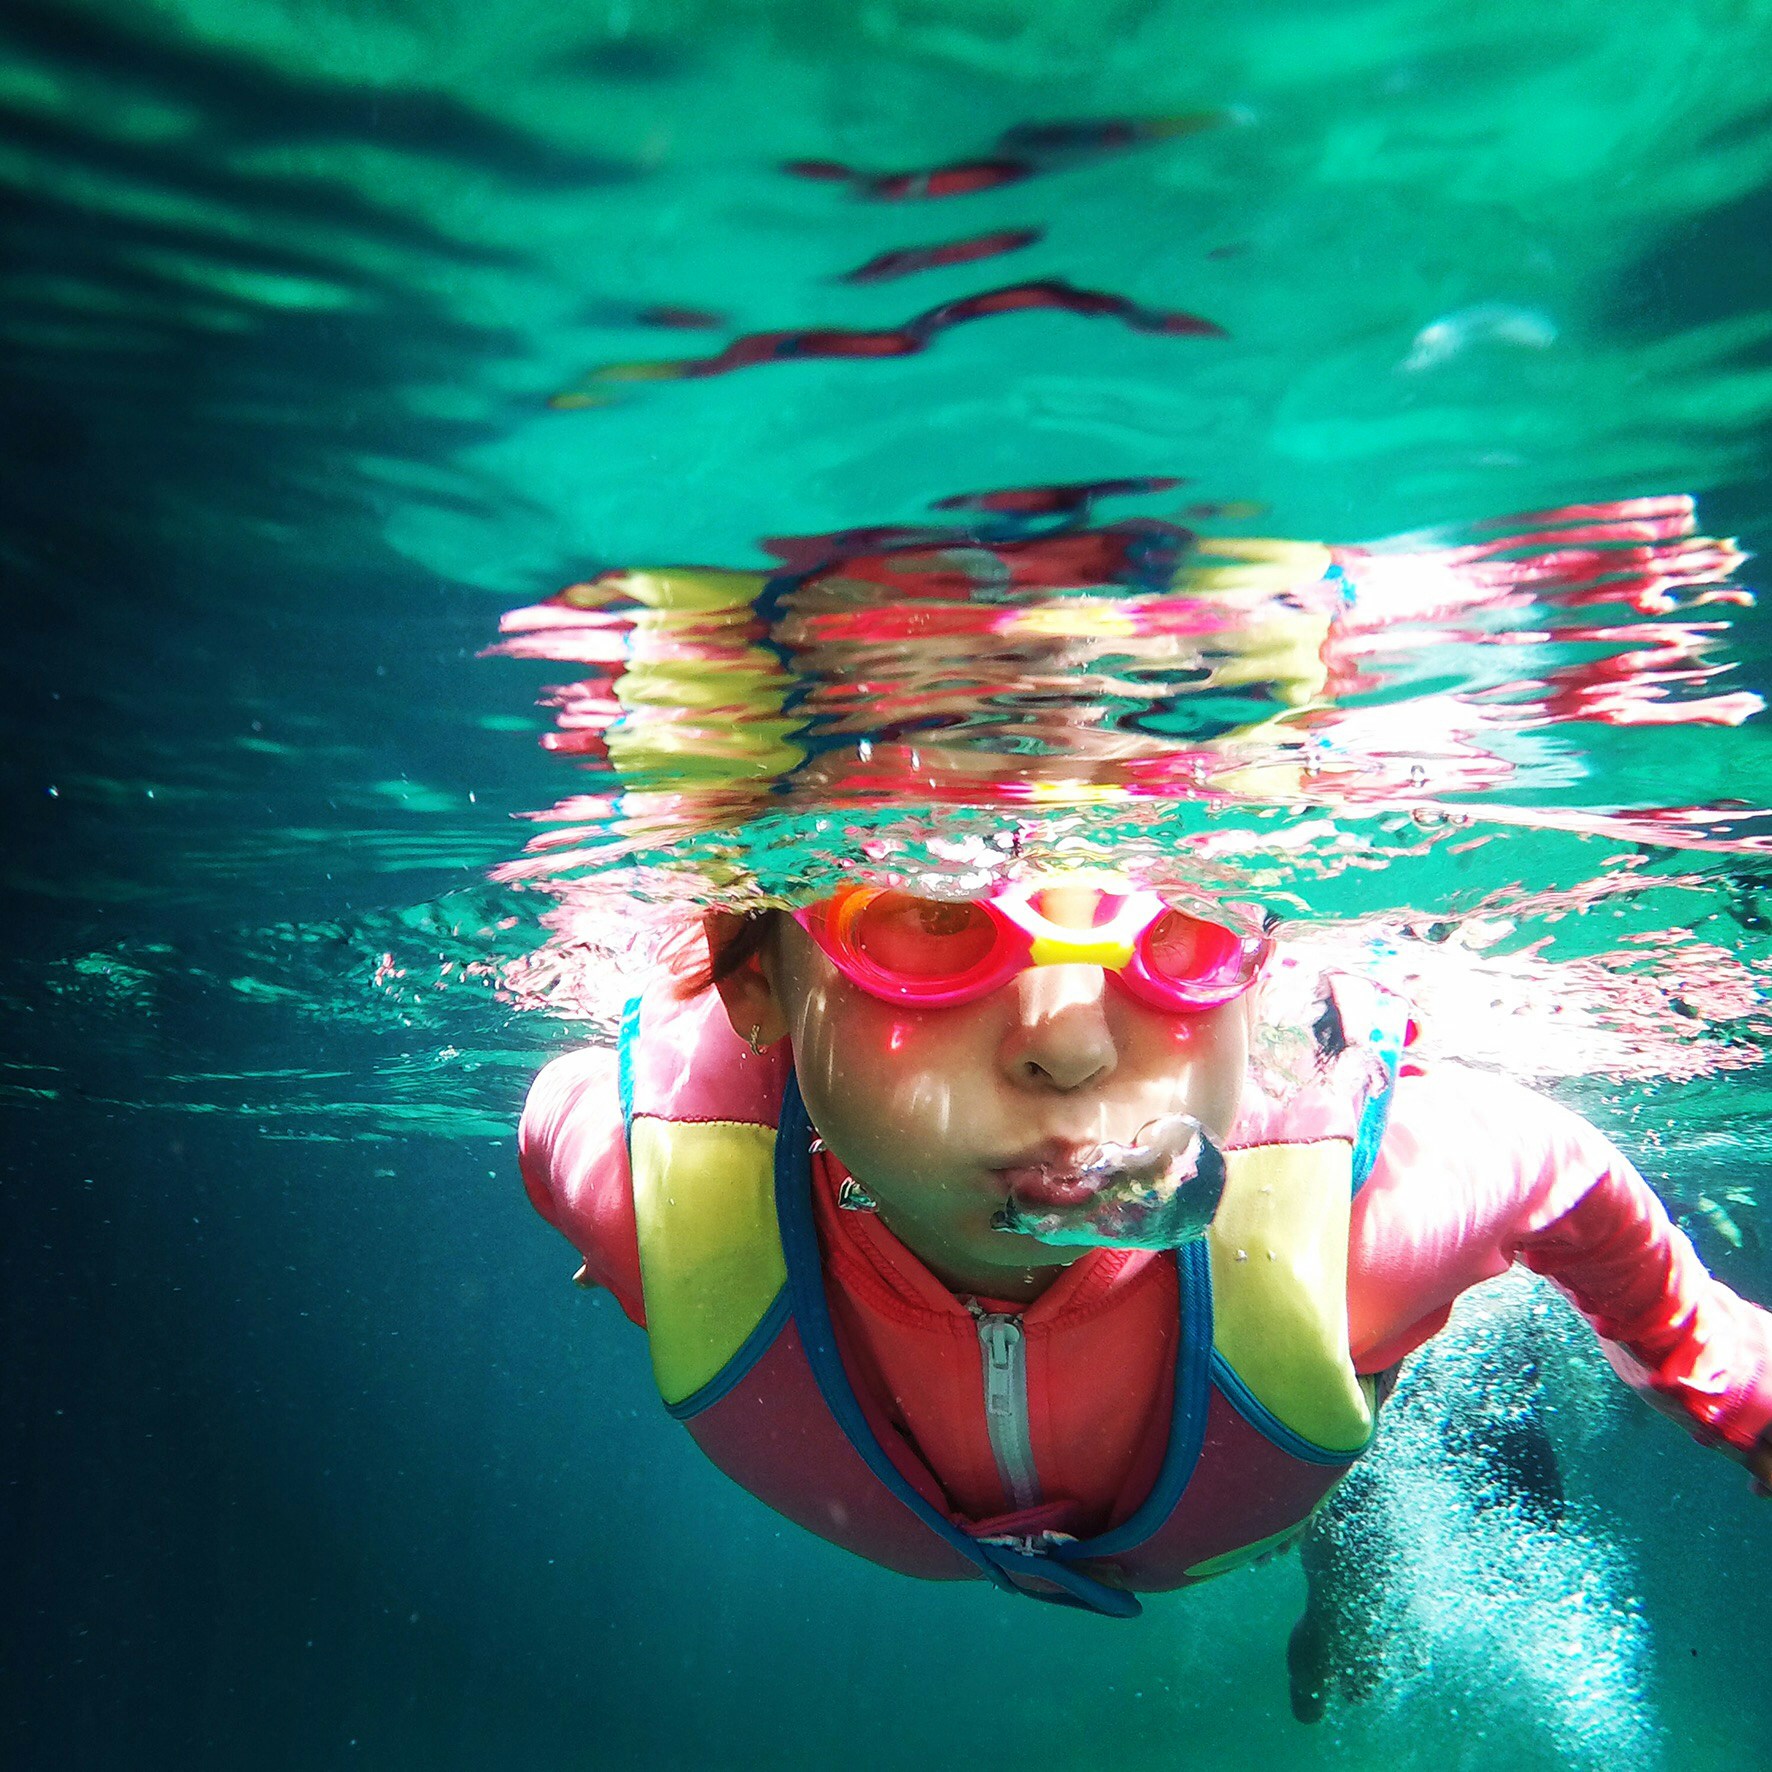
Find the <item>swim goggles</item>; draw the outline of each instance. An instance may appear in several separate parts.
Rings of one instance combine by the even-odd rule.
[[[1195,1011],[1221,1006],[1248,990],[1272,946],[1268,937],[1247,935],[1176,909],[1153,893],[1121,889],[1093,893],[1092,925],[1083,929],[1053,921],[1040,907],[1054,887],[1022,884],[972,901],[933,900],[894,890],[854,886],[792,915],[846,979],[870,995],[891,1002],[939,1008],[985,997],[1029,966],[1090,964],[1107,969],[1130,995],[1162,1011]]]

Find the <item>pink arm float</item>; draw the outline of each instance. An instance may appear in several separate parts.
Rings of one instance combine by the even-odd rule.
[[[532,1082],[518,1131],[519,1166],[530,1201],[540,1215],[566,1237],[584,1258],[579,1283],[608,1289],[634,1323],[645,1327],[633,1199],[618,1090],[616,1053],[608,1048],[590,1047],[565,1054],[549,1062]]]

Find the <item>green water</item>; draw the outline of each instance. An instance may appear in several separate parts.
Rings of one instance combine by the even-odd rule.
[[[182,0],[152,8],[23,2],[0,17],[4,646],[4,1185],[8,1762],[20,1766],[919,1766],[967,1757],[1044,1767],[1751,1766],[1772,1729],[1763,1677],[1772,1526],[1735,1471],[1625,1403],[1563,1320],[1507,1295],[1424,1370],[1382,1469],[1385,1681],[1311,1731],[1288,1718],[1281,1649],[1303,1587],[1290,1561],[1154,1604],[1129,1627],[892,1578],[796,1532],[720,1480],[657,1408],[641,1345],[520,1198],[508,1133],[531,1071],[587,1031],[581,1004],[523,988],[522,963],[558,952],[549,896],[507,883],[540,810],[597,784],[541,748],[558,662],[486,657],[505,611],[633,565],[764,568],[763,538],[932,521],[934,501],[985,488],[1159,476],[1187,484],[1102,516],[1233,504],[1211,531],[1352,543],[1577,502],[1694,493],[1702,532],[1763,547],[1769,512],[1772,9],[1758,5],[1191,7],[1167,4],[383,6]],[[1516,917],[1494,958],[1576,963],[1610,1042],[1542,1071],[1638,1157],[1731,1283],[1770,1295],[1758,992],[1764,857],[1521,828],[1456,857],[1446,842],[1319,884],[1326,912]],[[1521,803],[1600,808],[1772,802],[1764,723],[1555,728]],[[887,328],[994,286],[1050,279],[1211,320],[1226,336],[1171,334],[1053,309],[953,324],[908,356],[804,359],[661,381],[597,379],[606,365],[708,357],[760,331]],[[1441,1415],[1537,1360],[1574,1520],[1566,1539],[1500,1533],[1438,1457]],[[782,165],[833,159],[877,174],[978,160],[1017,125],[1190,115],[1212,126],[1048,158],[1015,183],[929,202],[875,202]],[[1749,1007],[1708,996],[1651,1026],[1616,1007],[1620,938],[1687,928],[1721,952]],[[886,252],[1008,230],[1042,233],[1011,255],[862,284],[834,280]],[[1742,691],[1772,682],[1763,615],[1724,604],[1714,658]],[[751,835],[747,858],[830,853],[829,832],[796,822]],[[1584,918],[1557,895],[1634,868],[1652,885]],[[1463,652],[1398,681],[1394,701],[1476,669]],[[1522,998],[1575,985],[1526,970]]]

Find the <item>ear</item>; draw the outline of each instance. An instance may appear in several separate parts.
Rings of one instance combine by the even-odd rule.
[[[747,958],[740,966],[714,982],[733,1030],[756,1050],[776,1043],[788,1033],[786,1016],[771,979],[767,953],[756,953]],[[744,919],[730,912],[710,911],[703,916],[703,927],[711,957],[717,957],[743,926]]]

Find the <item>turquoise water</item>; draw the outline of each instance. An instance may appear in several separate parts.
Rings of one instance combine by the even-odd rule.
[[[1746,703],[1772,680],[1755,561],[1767,524],[1770,10],[1757,5],[1240,8],[1124,3],[390,8],[186,0],[156,9],[15,3],[0,22],[5,338],[5,900],[6,1499],[8,1762],[24,1766],[918,1766],[967,1754],[1040,1766],[1490,1767],[1750,1764],[1772,1728],[1763,1680],[1772,1535],[1738,1473],[1625,1402],[1562,1314],[1504,1288],[1414,1371],[1370,1480],[1374,1693],[1307,1730],[1288,1717],[1281,1648],[1303,1591],[1295,1560],[1155,1604],[1129,1627],[897,1580],[809,1540],[721,1482],[658,1409],[638,1339],[520,1198],[509,1127],[539,1060],[602,1029],[632,930],[610,904],[792,889],[867,844],[954,880],[1008,814],[1055,847],[1141,853],[1388,949],[1468,1047],[1577,1101],[1637,1157],[1732,1284],[1772,1296],[1765,1221],[1765,724]],[[1691,534],[1740,540],[1696,565],[1666,504],[1654,564],[1671,606],[1580,574],[1339,635],[1342,677],[1308,681],[1310,596],[1254,579],[1236,541],[1323,542],[1369,588],[1401,557],[1416,587],[1475,537],[1538,535],[1500,557],[1537,561],[1579,525],[1507,522],[1510,513],[1692,496]],[[1570,1517],[1554,1532],[1486,1505],[1484,1464],[1460,1452],[1471,1390],[1542,1418],[1562,1460]],[[1135,526],[1174,571],[1230,562],[1224,580],[1007,569]],[[1279,626],[1266,652],[1222,620],[1205,642],[1158,643],[1215,589]],[[760,631],[680,619],[650,586],[693,567]],[[609,670],[544,635],[562,587],[589,584]],[[903,626],[944,600],[1020,623],[931,648]],[[1143,483],[1031,513],[950,502],[996,489]]]

